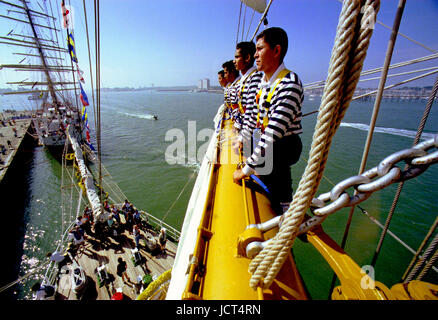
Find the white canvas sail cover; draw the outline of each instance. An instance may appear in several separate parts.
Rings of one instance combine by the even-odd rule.
[[[264,13],[266,6],[266,0],[241,0],[241,2],[257,11],[257,12],[262,13]]]
[[[75,156],[86,192],[87,197],[89,201],[94,217],[96,221],[107,221],[109,214],[101,211],[101,205],[100,200],[95,188],[93,176],[85,164],[81,148],[75,137],[72,136],[70,130],[67,130],[69,139],[72,145],[74,152]]]

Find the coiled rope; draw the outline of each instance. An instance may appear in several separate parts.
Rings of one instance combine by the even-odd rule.
[[[249,267],[249,271],[252,275],[249,286],[254,289],[258,287],[268,288],[272,283],[287,257],[295,239],[299,227],[321,181],[332,139],[350,103],[360,75],[373,29],[369,27],[374,21],[380,5],[380,0],[345,0],[343,5],[339,20],[335,42],[332,52],[327,82],[323,95],[307,166],[298,186],[296,194],[291,205],[284,215],[284,219],[279,231],[266,248],[261,251],[252,261]]]

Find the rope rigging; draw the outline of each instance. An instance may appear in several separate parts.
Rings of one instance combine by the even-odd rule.
[[[436,53],[437,53],[437,51],[428,47],[425,45],[419,42],[404,34],[398,31],[397,30],[397,34],[418,45],[431,52]],[[376,19],[376,21],[375,22],[388,29],[388,30],[392,31],[393,29],[389,26]],[[343,0],[339,0],[337,1],[342,3]]]
[[[370,122],[367,138],[365,145],[359,170],[359,174],[362,174],[364,172],[367,159],[370,147],[379,110],[388,71],[393,52],[395,46],[395,42],[397,38],[397,34],[400,24],[402,15],[404,10],[405,0],[400,0],[396,15],[394,22],[393,28],[388,45],[381,77],[379,84],[378,91],[374,105],[372,116]],[[351,223],[352,217],[354,210],[354,205],[350,211],[349,216],[344,233],[343,239],[341,245],[344,249],[347,238],[349,229]]]
[[[193,172],[190,177],[187,181],[185,185],[184,185],[182,189],[167,211],[164,216],[164,217],[160,220],[164,222],[167,217],[167,216],[176,203],[179,199],[183,193],[186,188],[194,177],[195,177],[195,172]]]
[[[430,228],[429,232],[428,232],[423,241],[419,247],[415,253],[414,251],[414,256],[406,270],[401,279],[405,282],[409,281],[407,279],[408,273],[415,274],[415,272],[411,272],[412,268],[417,260],[420,256],[420,254],[429,240],[432,235],[435,231],[438,226],[438,216]]]

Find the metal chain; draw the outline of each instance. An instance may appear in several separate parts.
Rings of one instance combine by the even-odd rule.
[[[369,198],[374,192],[383,189],[392,184],[412,179],[423,173],[432,164],[438,163],[438,135],[433,136],[435,137],[416,145],[409,149],[405,149],[394,153],[388,156],[384,159],[375,167],[357,176],[353,176],[342,181],[333,187],[331,191],[324,193],[313,199],[310,208],[314,216],[308,218],[300,225],[297,236],[305,233],[321,223],[331,214],[345,207],[355,206]],[[284,218],[283,216],[279,216],[259,225],[248,225],[247,229],[253,227],[257,228],[264,232],[276,226],[280,226]],[[256,255],[270,240],[263,242],[256,241],[248,246],[247,251],[247,255],[252,257]],[[403,171],[395,165],[402,161],[409,165]],[[352,187],[356,190],[353,196],[349,195],[346,190]],[[249,255],[248,252],[252,250],[254,251]]]
[[[343,208],[357,205],[370,197],[372,193],[385,188],[389,185],[414,178],[424,172],[431,164],[438,163],[438,150],[434,150],[429,153],[427,151],[433,148],[438,149],[438,134],[433,138],[425,141],[409,149],[402,150],[392,154],[384,159],[375,167],[357,176],[353,176],[342,181],[335,185],[331,191],[322,194],[312,200],[311,207],[315,216],[327,216]],[[406,162],[410,166],[405,170],[401,170],[396,164],[402,161]],[[355,195],[351,196],[345,191],[352,186],[357,192]]]

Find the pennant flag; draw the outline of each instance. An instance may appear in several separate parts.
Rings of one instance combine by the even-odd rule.
[[[87,141],[87,145],[94,151],[96,151],[96,150],[91,143]]]
[[[78,64],[76,64],[77,69],[78,77],[80,81],[81,82],[85,84],[85,81],[83,77],[84,72],[79,68]]]
[[[88,99],[86,94],[84,90],[83,89],[82,85],[79,82],[81,91],[80,98],[84,107],[89,105]]]
[[[88,146],[94,151],[96,151],[91,142],[90,134],[90,130],[88,126],[88,120],[86,123],[86,136],[85,141]]]
[[[71,57],[72,61],[76,63],[78,63],[78,60],[75,53],[75,45],[73,35],[70,33],[69,32],[67,39],[68,47]]]
[[[70,12],[65,6],[65,2],[66,1],[62,0],[61,5],[63,20],[63,26],[66,30],[69,26],[69,22]]]

